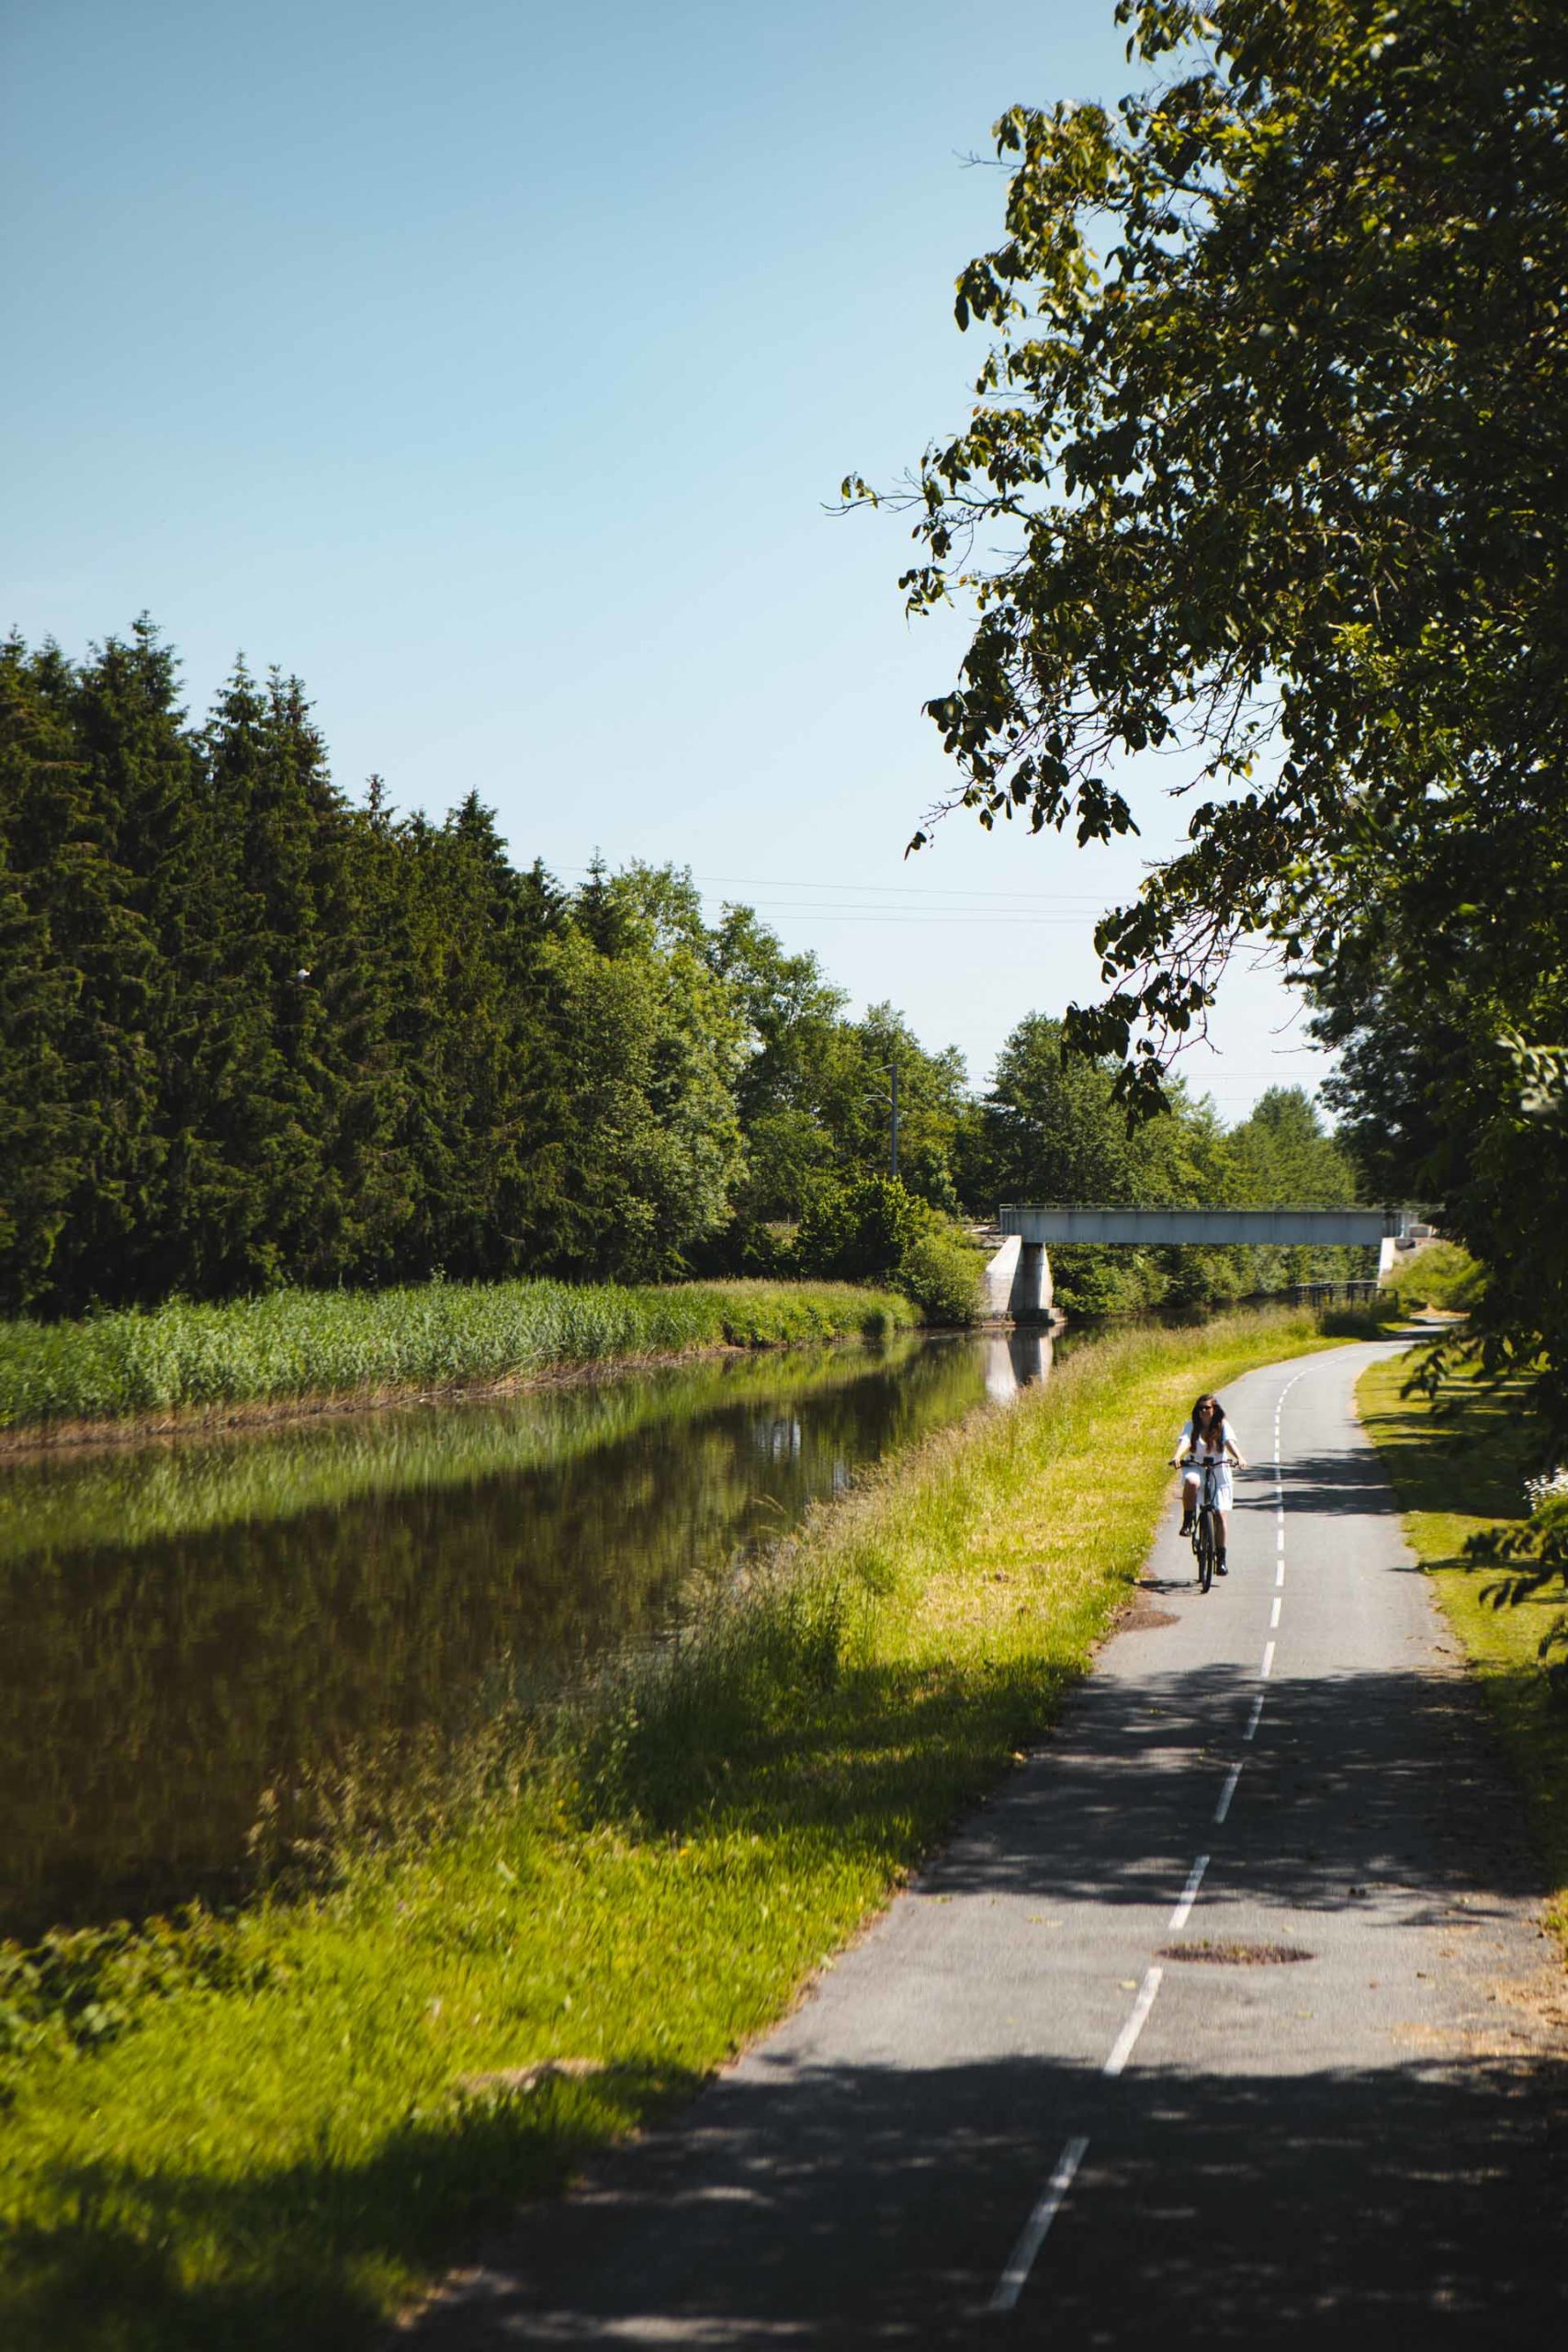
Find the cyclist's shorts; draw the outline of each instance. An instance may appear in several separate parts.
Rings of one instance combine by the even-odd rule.
[[[1234,1487],[1231,1464],[1227,1463],[1215,1465],[1213,1480],[1216,1508],[1227,1512],[1232,1509],[1234,1501]],[[1184,1461],[1182,1473],[1184,1480],[1197,1479],[1200,1490],[1199,1498],[1201,1502],[1204,1470],[1201,1464]]]

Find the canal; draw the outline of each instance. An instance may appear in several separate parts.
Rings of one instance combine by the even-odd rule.
[[[21,1936],[242,1891],[258,1824],[361,1758],[460,1723],[488,1690],[555,1691],[625,1645],[649,1642],[870,1463],[1044,1374],[1051,1357],[1047,1337],[944,1336],[734,1357],[478,1400],[328,1414],[247,1433],[42,1451],[0,1464],[0,1934]]]

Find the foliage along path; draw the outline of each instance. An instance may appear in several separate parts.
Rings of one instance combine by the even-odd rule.
[[[569,2199],[531,2211],[426,2313],[415,2339],[434,2352],[515,2342],[918,2344],[1052,2340],[1108,2345],[1392,2342],[1494,2347],[1559,2341],[1568,2312],[1561,2240],[1568,2017],[1558,1955],[1539,1927],[1539,1891],[1471,1685],[1401,1537],[1392,1496],[1352,1413],[1354,1380],[1376,1351],[1360,1347],[1251,1374],[1226,1398],[1255,1467],[1240,1483],[1229,1580],[1203,1598],[1168,1525],[1132,1615],[1058,1731],[786,2023],[706,2091],[681,2121],[599,2160]]]

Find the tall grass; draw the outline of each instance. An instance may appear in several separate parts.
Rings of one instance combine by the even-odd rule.
[[[45,1428],[52,1422],[212,1414],[244,1406],[486,1385],[563,1366],[730,1345],[884,1335],[916,1324],[919,1312],[904,1297],[839,1283],[706,1283],[641,1288],[522,1281],[490,1284],[433,1283],[371,1293],[283,1292],[227,1306],[197,1306],[178,1300],[152,1311],[119,1311],[52,1325],[24,1319],[0,1322],[0,1428]]]
[[[205,2352],[218,2325],[228,2352],[342,2352],[367,2343],[498,2208],[561,2180],[586,2147],[637,2125],[772,2020],[1059,1706],[1136,1575],[1169,1485],[1168,1437],[1195,1388],[1325,1343],[1309,1316],[1279,1311],[1225,1316],[1200,1331],[1135,1331],[1080,1349],[1043,1387],[936,1435],[816,1518],[768,1570],[717,1602],[691,1635],[586,1694],[544,1742],[501,1709],[464,1747],[435,1759],[419,1808],[367,1838],[344,1792],[332,1889],[142,1941],[79,1938],[0,1969],[0,2045],[8,2032],[10,2111],[0,2144],[0,2221],[12,2256],[0,2292],[0,2333],[21,2352]]]

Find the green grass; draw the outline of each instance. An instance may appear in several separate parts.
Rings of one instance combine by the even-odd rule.
[[[1325,1343],[1306,1314],[1228,1315],[1201,1331],[1132,1331],[1076,1351],[1044,1386],[931,1438],[813,1520],[745,1592],[729,1596],[689,1637],[585,1696],[543,1744],[501,1713],[434,1769],[424,1795],[378,1843],[344,1838],[331,1887],[156,1937],[76,1939],[9,1966],[10,2108],[0,2150],[0,2337],[21,2352],[207,2352],[360,2346],[509,2199],[558,2186],[582,2151],[648,2119],[766,2026],[1056,1712],[1139,1570],[1169,1484],[1168,1437],[1195,1389]],[[523,2083],[516,2071],[569,2059],[602,2068]]]
[[[25,1319],[0,1322],[0,1428],[46,1429],[51,1423],[220,1415],[237,1408],[495,1384],[557,1367],[736,1345],[884,1335],[917,1324],[919,1312],[903,1296],[832,1283],[732,1282],[637,1288],[529,1281],[480,1284],[436,1283],[366,1293],[288,1291],[221,1306],[175,1301],[155,1310],[105,1313],[81,1321],[49,1324]]]
[[[1400,1394],[1410,1360],[1395,1358],[1370,1367],[1358,1385],[1359,1410],[1393,1480],[1409,1543],[1430,1574],[1441,1604],[1477,1673],[1529,1806],[1531,1829],[1553,1890],[1548,1916],[1568,1953],[1568,1704],[1546,1674],[1539,1652],[1541,1637],[1562,1610],[1562,1593],[1543,1593],[1517,1607],[1499,1605],[1500,1569],[1464,1557],[1468,1538],[1523,1523],[1529,1513],[1522,1481],[1531,1467],[1531,1427],[1519,1390],[1484,1391],[1472,1368],[1447,1378],[1436,1399]],[[1445,1408],[1442,1419],[1432,1419],[1435,1402]]]
[[[1484,1283],[1483,1271],[1463,1248],[1451,1242],[1436,1239],[1397,1261],[1380,1295],[1380,1303],[1388,1313],[1405,1315],[1427,1306],[1448,1312],[1466,1312],[1477,1303]]]

